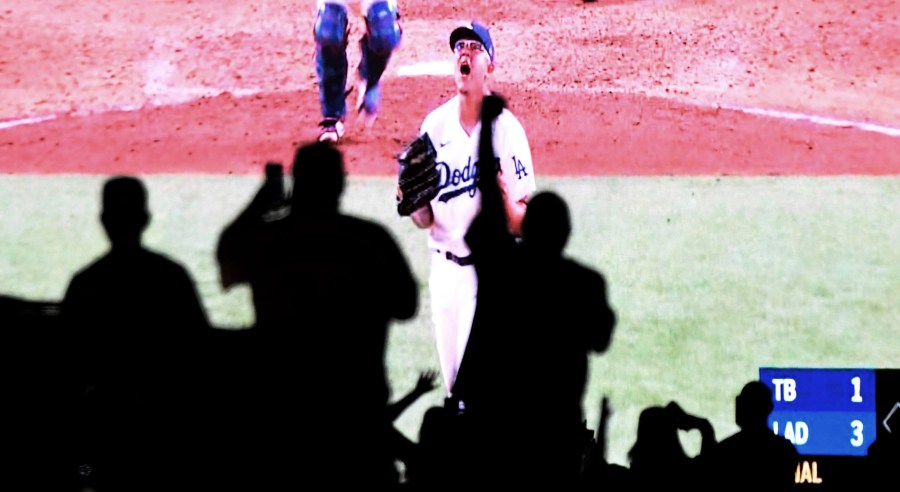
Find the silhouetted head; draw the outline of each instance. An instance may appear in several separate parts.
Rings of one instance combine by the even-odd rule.
[[[639,417],[636,441],[628,454],[632,467],[651,467],[687,457],[678,435],[678,430],[674,414],[664,407],[652,406],[644,409]]]
[[[565,201],[558,195],[552,192],[546,191],[537,194],[529,200],[522,224],[522,234],[523,242],[530,250],[539,252],[543,255],[561,256],[571,234],[571,224],[569,210]]]
[[[147,192],[143,182],[132,176],[117,176],[108,180],[103,187],[101,221],[113,247],[125,245],[135,245],[140,243],[140,238],[150,219],[150,214],[147,207]]]
[[[344,191],[346,178],[343,156],[339,149],[329,142],[314,142],[300,147],[296,150],[293,166],[293,181],[292,200],[294,209],[299,207],[301,212],[305,209],[312,209],[336,211],[339,205],[340,197]]]
[[[763,383],[759,381],[751,381],[744,386],[740,394],[736,397],[735,418],[737,425],[743,429],[766,427],[768,418],[774,407],[771,389]]]

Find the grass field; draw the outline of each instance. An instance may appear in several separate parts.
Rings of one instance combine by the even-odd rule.
[[[610,423],[609,460],[623,464],[635,434],[638,414],[644,406],[678,400],[686,411],[710,418],[720,438],[733,432],[733,397],[747,380],[757,378],[759,366],[848,367],[895,367],[900,323],[900,178],[842,177],[767,177],[545,178],[538,186],[560,192],[571,203],[574,229],[568,253],[605,273],[620,322],[609,352],[593,359],[590,386],[585,402],[590,427],[595,426],[600,395],[610,396],[614,414]],[[46,176],[11,175],[0,177],[0,292],[35,299],[60,299],[72,274],[107,248],[98,219],[101,176]],[[213,323],[236,329],[254,322],[247,288],[238,288],[226,293],[219,288],[213,253],[219,230],[241,209],[260,183],[254,176],[147,175],[153,219],[145,243],[180,260],[192,271]],[[406,252],[421,284],[421,310],[415,320],[394,326],[387,361],[396,396],[412,388],[419,370],[438,367],[429,320],[425,234],[395,215],[391,199],[394,184],[390,178],[352,178],[344,200],[344,211],[378,220],[391,229]],[[398,420],[398,428],[415,438],[424,408],[442,397],[437,390],[411,408]],[[684,436],[689,449],[698,449],[699,436]],[[523,285],[523,308],[527,305],[528,289]]]

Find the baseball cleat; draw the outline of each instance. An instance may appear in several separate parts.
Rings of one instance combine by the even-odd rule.
[[[344,130],[343,122],[339,119],[327,118],[320,123],[320,133],[318,139],[320,142],[329,141],[337,144],[343,136]]]

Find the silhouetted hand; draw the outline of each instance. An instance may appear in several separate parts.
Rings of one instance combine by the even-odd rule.
[[[685,412],[676,402],[672,401],[666,406],[666,410],[673,416],[677,428],[681,430],[692,430],[698,428],[698,424],[701,419]]]
[[[484,97],[481,110],[481,127],[479,137],[478,168],[478,187],[481,193],[482,206],[481,211],[470,226],[470,231],[478,231],[475,236],[483,236],[482,246],[497,240],[496,244],[503,244],[495,235],[499,232],[505,233],[509,228],[502,191],[497,178],[500,170],[500,163],[495,155],[493,147],[493,122],[500,114],[506,105],[506,101],[498,95],[492,94]]]
[[[421,373],[414,389],[414,392],[418,394],[424,394],[429,392],[437,387],[436,383],[438,375],[437,371],[429,370]]]
[[[715,431],[710,422],[704,418],[686,413],[676,402],[672,401],[666,406],[666,410],[672,414],[677,428],[685,431],[696,430],[700,432],[702,441],[701,444],[701,453],[710,449],[714,446],[717,441],[715,435]]]
[[[503,109],[507,107],[507,101],[500,95],[495,93],[485,97],[482,103],[481,118],[483,122],[488,121],[492,122],[502,113]]]

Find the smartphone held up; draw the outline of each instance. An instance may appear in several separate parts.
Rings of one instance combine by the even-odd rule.
[[[271,161],[266,163],[265,168],[265,182],[264,187],[267,198],[267,206],[263,218],[266,221],[273,221],[284,217],[287,213],[287,204],[284,179],[284,168],[282,164],[278,162]]]

